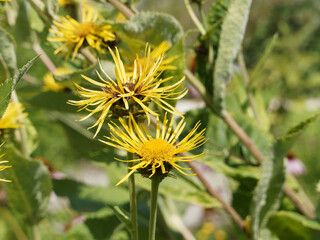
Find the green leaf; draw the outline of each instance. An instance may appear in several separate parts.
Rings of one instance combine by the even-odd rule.
[[[282,240],[316,240],[320,239],[320,224],[316,221],[307,218],[297,213],[293,212],[279,211],[280,212],[275,212],[271,214],[267,225],[270,230],[274,233]]]
[[[96,212],[88,213],[85,214],[86,220],[85,222],[95,239],[100,240],[109,239],[113,239],[110,237],[114,234],[113,233],[117,231],[117,227],[119,226],[120,222],[113,212],[109,207],[105,207]]]
[[[2,28],[0,26],[0,47],[1,45],[0,51],[0,55],[3,61],[3,63],[7,66],[3,66],[8,68],[10,75],[11,76],[7,76],[7,78],[12,77],[14,74],[17,68],[17,62],[15,50],[14,39],[9,33]],[[3,76],[0,76],[0,80],[1,80]]]
[[[91,78],[96,79],[97,77],[96,70],[98,70],[97,66],[99,65],[97,64],[93,64],[89,66],[89,67],[78,70],[68,74],[58,75],[54,75],[54,78],[57,82],[69,87],[69,88],[73,89],[75,88],[74,83],[81,83],[82,86],[84,82],[86,82],[82,77],[81,75],[84,75]],[[104,65],[102,60],[101,64]],[[109,73],[109,71],[106,72]]]
[[[223,21],[227,13],[228,7],[231,1],[227,0],[218,0],[213,3],[208,12],[207,17],[208,27],[209,27],[208,31],[207,31],[210,37],[210,43],[213,47],[214,51],[217,52],[218,48],[220,37],[222,26]],[[215,58],[217,57],[217,54],[215,53]]]
[[[251,220],[252,231],[254,239],[259,239],[261,231],[266,227],[268,219],[270,213],[277,210],[279,206],[282,195],[282,190],[285,179],[285,169],[284,158],[296,140],[306,128],[306,127],[316,119],[318,115],[316,115],[306,120],[291,128],[284,137],[281,138],[276,141],[272,149],[274,151],[266,155],[263,161],[261,171],[261,178],[255,190],[251,212],[252,222]]]
[[[142,41],[143,45],[147,42],[157,45],[166,40],[172,45],[178,42],[183,36],[183,30],[179,22],[175,18],[170,15],[162,13],[154,12],[139,12],[129,21],[116,24],[113,27],[114,30],[120,38],[124,41],[128,40],[128,42],[136,41],[134,42]]]
[[[2,172],[5,178],[13,181],[4,185],[5,187],[8,200],[10,207],[15,210],[22,219],[22,220],[31,225],[38,223],[45,216],[49,201],[51,190],[51,179],[47,167],[40,162],[36,161],[32,161],[21,156],[13,146],[5,145],[4,149],[6,154],[5,157],[9,162],[12,167]]]
[[[251,4],[251,0],[235,0],[231,2],[229,7],[228,12],[223,22],[219,44],[218,54],[215,65],[214,77],[213,90],[213,100],[219,115],[225,107],[225,97],[226,87],[229,81],[232,74],[232,70],[233,62],[239,50],[244,35],[249,13],[249,11]]]
[[[132,229],[132,224],[130,218],[129,213],[125,211],[118,206],[110,206],[110,207],[114,212],[115,214],[118,218],[126,227],[128,231],[131,231]]]
[[[127,190],[121,187],[110,186],[110,187],[93,186],[89,186],[75,180],[69,179],[62,179],[60,180],[54,180],[53,183],[54,190],[58,196],[68,197],[70,201],[72,208],[80,212],[87,211],[96,211],[100,209],[106,205],[121,205],[126,203],[129,201],[128,194]]]
[[[71,93],[65,92],[59,92],[48,91],[44,92],[41,92],[30,100],[26,100],[33,106],[37,108],[44,109],[48,111],[52,111],[67,112],[73,113],[76,112],[77,108],[67,103],[69,99],[75,100],[79,100],[80,98],[76,96]]]
[[[271,40],[266,47],[263,53],[263,54],[256,65],[254,69],[250,75],[250,81],[249,85],[251,88],[253,83],[254,84],[256,78],[258,73],[260,73],[260,72],[264,65],[266,61],[270,55],[276,43],[278,38],[278,34],[275,34],[272,38]]]

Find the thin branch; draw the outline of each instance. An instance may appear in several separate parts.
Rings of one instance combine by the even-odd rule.
[[[188,162],[188,164],[197,175],[198,178],[203,184],[206,188],[209,193],[210,194],[218,200],[222,206],[228,213],[239,227],[246,232],[246,227],[245,222],[232,206],[227,203],[221,196],[211,185],[207,180],[203,174],[203,172],[198,168],[194,162]],[[182,156],[187,156],[187,154],[183,153]]]
[[[284,185],[283,190],[287,197],[291,200],[301,213],[309,218],[314,219],[312,218],[316,218],[315,217],[314,213],[305,207],[298,198],[296,192],[295,192],[286,185]]]
[[[250,138],[243,130],[238,124],[231,116],[227,111],[223,111],[223,113],[222,115],[225,122],[230,128],[239,138],[245,145],[252,154],[257,160],[261,165],[263,158],[264,158],[262,153],[260,151],[255,145]]]
[[[41,60],[44,64],[47,69],[52,73],[55,73],[56,69],[56,67],[55,65],[44,51],[41,47],[37,40],[36,34],[34,34],[32,35],[33,41],[33,48],[35,52],[39,55]]]
[[[131,19],[134,15],[134,13],[126,6],[120,2],[116,0],[107,0],[107,2],[108,2],[121,12],[127,19]]]
[[[202,35],[205,35],[206,33],[206,31],[202,24],[197,17],[192,8],[190,4],[189,0],[184,0],[185,4],[185,5],[190,16],[192,20],[199,30]]]

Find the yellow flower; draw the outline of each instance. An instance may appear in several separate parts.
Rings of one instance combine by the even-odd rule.
[[[174,84],[167,86],[159,86],[172,78],[160,79],[159,77],[158,70],[161,65],[162,59],[162,55],[155,60],[151,56],[149,47],[147,51],[145,63],[143,67],[139,58],[135,58],[133,76],[129,77],[126,73],[123,62],[122,63],[118,49],[116,47],[116,56],[109,47],[109,49],[115,63],[116,81],[113,81],[104,71],[100,64],[101,70],[107,79],[102,78],[98,71],[97,74],[102,82],[99,82],[85,76],[81,76],[91,83],[102,89],[100,90],[93,90],[82,87],[76,84],[79,94],[86,99],[77,101],[69,101],[69,103],[82,107],[80,110],[85,109],[91,113],[80,120],[84,120],[96,113],[102,112],[99,118],[91,128],[98,126],[95,136],[99,132],[106,117],[110,110],[114,116],[127,116],[129,112],[135,113],[140,112],[144,113],[150,123],[150,114],[157,116],[159,115],[148,107],[150,101],[154,103],[168,112],[182,116],[183,115],[167,102],[167,100],[181,99],[187,93],[187,89],[180,91],[175,91],[180,87],[184,80],[184,78]],[[95,108],[89,109],[90,105]]]
[[[46,91],[53,91],[57,92],[65,90],[67,87],[61,84],[56,82],[54,78],[52,73],[49,72],[45,74],[44,79],[43,77],[44,83],[43,90]],[[57,68],[54,74],[58,76],[71,73],[71,70],[66,68]]]
[[[2,171],[6,169],[12,167],[7,165],[3,165],[1,164],[6,163],[9,161],[0,161],[0,165],[1,163],[0,167],[0,171]],[[7,182],[11,182],[11,180],[4,179],[0,178],[0,181]],[[1,156],[0,154],[0,158],[1,158],[5,155],[3,153]],[[3,143],[0,145],[0,147],[2,147]]]
[[[90,6],[85,3],[82,12],[82,20],[83,21],[79,22],[69,16],[61,18],[61,22],[53,21],[54,27],[49,30],[56,36],[48,39],[49,41],[56,42],[61,42],[63,43],[60,47],[56,49],[54,53],[56,54],[67,48],[67,59],[70,55],[73,51],[72,57],[72,61],[74,59],[80,47],[88,45],[97,50],[103,53],[106,52],[100,47],[103,46],[108,47],[107,42],[115,40],[115,36],[111,30],[111,25],[102,24],[98,24],[97,21],[99,16],[96,10]]]
[[[177,68],[174,66],[169,64],[171,63],[179,57],[177,56],[175,56],[168,58],[167,59],[165,54],[171,47],[170,43],[166,41],[162,41],[159,46],[155,47],[150,53],[150,57],[154,59],[158,59],[161,56],[163,56],[163,59],[158,69],[158,72],[161,72],[167,70],[174,70]],[[127,72],[128,75],[131,76],[133,75],[134,67],[134,65],[126,65],[125,68]],[[148,60],[148,56],[144,56],[144,57],[141,56],[139,57],[141,65],[144,66],[146,65]]]
[[[201,157],[203,153],[197,155],[185,157],[177,156],[179,153],[188,152],[204,144],[206,140],[204,136],[205,129],[196,134],[196,132],[200,125],[199,121],[190,132],[178,143],[178,139],[186,124],[183,118],[173,131],[173,125],[174,117],[172,117],[169,124],[168,123],[167,114],[165,115],[163,123],[162,130],[160,128],[160,122],[158,117],[157,122],[156,136],[154,139],[143,124],[136,122],[132,114],[130,113],[128,125],[123,118],[118,118],[124,130],[124,131],[114,123],[112,124],[108,124],[111,132],[111,137],[107,137],[108,141],[101,141],[106,144],[126,151],[134,154],[138,156],[138,159],[128,160],[117,160],[125,162],[137,162],[134,166],[129,168],[131,170],[124,178],[119,181],[118,185],[125,181],[127,178],[137,170],[151,178],[154,175],[166,175],[173,167],[183,174],[190,176],[196,175],[194,174],[187,174],[182,170],[190,170],[190,168],[185,168],[178,165],[177,162],[183,162],[192,161]]]
[[[20,115],[23,112],[24,108],[21,103],[17,104],[10,102],[4,114],[0,120],[0,129],[17,128],[18,128],[22,125],[19,122]],[[23,117],[27,115],[25,112],[22,116],[24,116]]]

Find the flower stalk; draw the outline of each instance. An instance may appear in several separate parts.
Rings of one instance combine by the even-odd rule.
[[[136,198],[135,181],[135,177],[133,173],[128,179],[129,192],[130,202],[130,217],[132,225],[131,235],[131,239],[134,240],[138,240],[138,232],[137,213],[137,202]],[[134,159],[133,158],[133,154],[129,152],[127,154],[128,160]],[[129,168],[133,166],[135,164],[131,162],[128,162],[128,169],[129,173],[131,171]]]
[[[159,185],[161,181],[161,177],[160,176],[156,176],[152,178],[151,183],[151,203],[150,210],[149,229],[149,236],[148,240],[155,240],[156,225],[157,211],[157,202]]]

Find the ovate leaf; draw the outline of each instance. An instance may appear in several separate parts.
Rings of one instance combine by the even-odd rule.
[[[51,191],[51,179],[47,168],[40,162],[24,158],[18,152],[13,146],[6,146],[5,149],[6,154],[5,159],[9,161],[9,163],[12,167],[3,172],[5,178],[13,181],[4,185],[5,187],[8,200],[10,207],[15,210],[22,219],[22,220],[31,225],[35,224],[41,220],[45,215],[48,204]]]
[[[156,45],[160,44],[164,40],[168,41],[169,43],[173,45],[182,38],[183,34],[183,30],[179,22],[173,17],[169,15],[163,13],[153,12],[140,12],[128,21],[114,25],[114,30],[121,39],[126,40],[130,42],[139,40],[144,42],[149,42]]]

